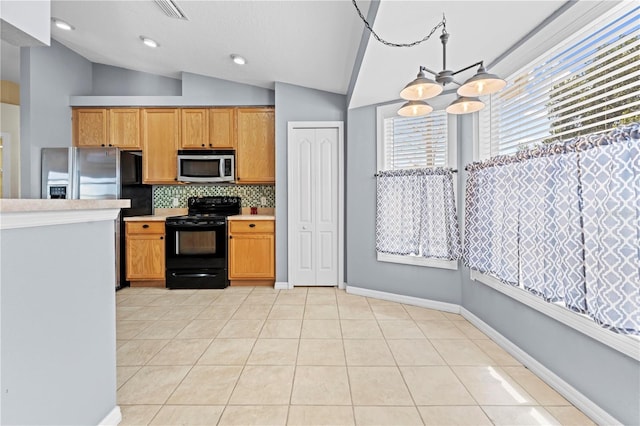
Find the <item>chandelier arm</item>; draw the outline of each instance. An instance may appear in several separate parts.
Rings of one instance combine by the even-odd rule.
[[[433,34],[438,28],[443,27],[446,32],[446,20],[443,13],[443,20],[434,27],[431,30],[428,34],[421,39],[413,42],[407,43],[396,43],[387,41],[382,38],[373,30],[371,26],[362,13],[357,4],[356,0],[352,0],[352,4],[353,4],[359,16],[363,22],[365,26],[371,33],[377,41],[387,46],[394,47],[412,47],[417,45],[430,39]]]
[[[473,64],[459,70],[452,73],[452,75],[456,75],[457,74],[465,71],[477,66],[481,66],[483,65],[483,61],[479,61],[479,62]]]
[[[423,66],[420,66],[420,70],[428,72],[433,75],[436,76],[438,75],[438,73],[434,71]]]

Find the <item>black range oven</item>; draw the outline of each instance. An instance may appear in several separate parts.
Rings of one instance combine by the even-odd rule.
[[[187,216],[167,217],[165,226],[166,236],[166,284],[167,288],[184,289],[221,289],[228,286],[227,262],[227,216],[239,214],[240,210],[240,197],[234,197],[211,196],[212,197],[189,197],[188,202],[189,211]]]

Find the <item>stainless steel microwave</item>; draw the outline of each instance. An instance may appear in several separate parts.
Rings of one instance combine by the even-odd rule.
[[[178,150],[177,162],[178,181],[198,183],[209,183],[234,182],[235,178],[235,152],[232,150]]]

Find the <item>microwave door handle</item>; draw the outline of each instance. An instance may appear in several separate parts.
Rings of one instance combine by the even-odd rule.
[[[225,160],[224,158],[220,158],[219,161],[219,178],[222,180],[224,178],[225,164]]]

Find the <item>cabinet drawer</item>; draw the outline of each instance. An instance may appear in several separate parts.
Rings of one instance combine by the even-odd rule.
[[[241,220],[237,221],[229,221],[229,233],[274,233],[274,221],[268,220],[258,220],[254,221],[246,220]]]
[[[127,234],[164,234],[165,230],[165,226],[164,222],[160,221],[150,221],[146,222],[126,222],[126,230]]]

